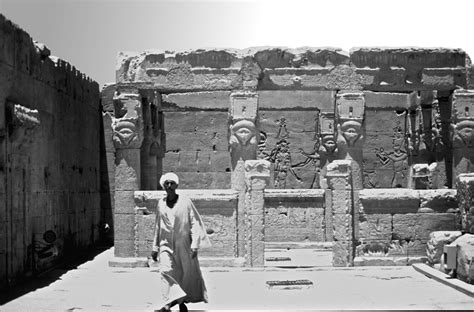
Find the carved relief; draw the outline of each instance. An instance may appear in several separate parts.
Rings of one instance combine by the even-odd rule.
[[[337,143],[339,148],[352,148],[360,144],[363,138],[363,130],[362,126],[365,108],[365,99],[363,93],[357,92],[340,93],[337,96],[336,102],[337,106],[338,132],[338,138]],[[345,155],[344,158],[350,157],[350,155]]]
[[[114,96],[115,118],[112,125],[113,129],[113,140],[114,144],[117,149],[140,148],[143,140],[143,129],[142,112],[141,101],[138,94],[124,93],[120,93],[117,91]]]
[[[453,103],[453,120],[452,139],[454,148],[459,148],[466,147],[470,148],[474,147],[474,92],[465,90],[457,90],[454,92]]]
[[[320,148],[319,144],[319,140],[317,140],[313,148],[313,150],[308,153],[301,148],[299,148],[299,153],[305,157],[304,161],[291,166],[291,169],[296,178],[300,182],[302,182],[301,178],[294,172],[294,168],[311,167],[307,170],[311,170],[314,172],[311,183],[309,188],[312,189],[320,188],[320,182],[321,162],[321,158],[318,152]]]
[[[238,161],[252,160],[256,159],[257,149],[258,144],[257,131],[255,125],[252,121],[246,120],[240,120],[230,127],[230,132],[229,147],[231,154],[232,164],[232,168],[234,169]]]

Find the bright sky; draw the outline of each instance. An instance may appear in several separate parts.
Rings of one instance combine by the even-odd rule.
[[[286,46],[292,48],[303,46],[323,47],[328,46],[339,47],[348,51],[351,47],[366,46],[408,46],[461,48],[474,57],[474,0],[468,0],[324,0],[173,0],[0,0],[0,12],[29,33],[33,39],[45,43],[54,55],[68,61],[100,84],[115,81],[115,70],[116,56],[119,51],[172,50],[183,50],[210,47],[244,48],[254,46]]]

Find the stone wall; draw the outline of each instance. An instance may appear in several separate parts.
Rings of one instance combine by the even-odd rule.
[[[117,89],[135,88],[145,93],[151,90],[160,96],[164,135],[162,170],[183,173],[183,188],[202,188],[228,187],[232,184],[230,171],[234,171],[237,159],[233,159],[232,134],[231,128],[240,118],[252,122],[258,146],[257,157],[272,162],[271,188],[306,189],[327,187],[324,177],[326,164],[335,159],[353,159],[353,169],[359,171],[358,188],[385,188],[389,187],[432,188],[452,187],[457,174],[471,170],[473,160],[468,156],[471,146],[468,130],[472,128],[469,109],[474,101],[471,93],[460,90],[470,88],[472,71],[469,56],[461,49],[397,48],[354,48],[348,53],[336,48],[306,48],[263,47],[239,50],[233,49],[205,49],[177,52],[120,53],[118,58]],[[252,116],[245,116],[234,109],[235,94],[241,92],[254,99],[255,103],[237,104],[255,111]],[[357,136],[348,141],[350,131],[357,131]],[[250,151],[254,146],[241,145],[240,149]]]
[[[358,219],[355,223],[356,257],[354,261],[354,265],[406,265],[416,261],[426,261],[426,244],[430,238],[430,233],[434,231],[450,231],[461,230],[461,217],[458,207],[455,190],[419,190],[397,189],[373,189],[359,191]]]
[[[207,191],[177,190],[178,194],[184,194],[191,199],[202,218],[212,245],[212,248],[202,248],[199,253],[203,257],[227,257],[234,258],[238,256],[237,231],[237,211],[238,193],[232,190],[215,190]],[[124,224],[120,225],[122,235],[127,235],[125,229],[132,229],[134,232],[128,237],[134,238],[134,250],[123,252],[127,255],[133,255],[137,257],[148,257],[152,249],[153,236],[158,200],[165,195],[165,191],[139,191],[134,194],[136,206],[133,224]]]
[[[50,51],[42,44],[34,43],[27,33],[0,15],[0,287],[9,286],[26,277],[46,269],[65,256],[74,255],[78,249],[85,248],[98,241],[102,224],[100,179],[101,167],[100,139],[101,135],[99,126],[101,122],[98,84],[87,77],[67,62],[50,55]]]
[[[326,215],[324,190],[297,190],[293,191],[271,190],[266,190],[264,206],[265,210],[265,242],[322,242],[327,241],[326,236],[326,224],[325,219]]]

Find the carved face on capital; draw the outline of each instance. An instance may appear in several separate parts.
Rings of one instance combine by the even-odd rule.
[[[114,134],[113,139],[116,145],[119,146],[123,147],[131,145],[133,141],[138,139],[137,136],[138,134],[136,128],[135,122],[127,120],[120,120],[116,125],[114,128]]]
[[[332,153],[336,150],[337,144],[336,146],[336,141],[334,137],[334,135],[330,134],[328,135],[324,135],[322,139],[322,145],[323,147],[327,153]]]
[[[235,136],[242,145],[247,145],[248,143],[255,144],[256,142],[256,131],[254,123],[250,121],[245,120],[241,120],[234,124],[231,128],[232,137],[233,136]]]
[[[474,147],[474,121],[466,120],[462,121],[455,126],[453,139],[453,143],[454,147]]]
[[[340,127],[341,132],[346,141],[349,146],[353,146],[358,139],[361,138],[362,134],[362,124],[356,121],[345,121]]]

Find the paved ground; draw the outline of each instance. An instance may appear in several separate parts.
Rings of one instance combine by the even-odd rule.
[[[276,268],[258,269],[228,268],[202,268],[209,294],[209,303],[190,304],[189,309],[208,310],[303,310],[348,309],[352,310],[367,309],[455,309],[474,310],[474,299],[445,285],[437,282],[416,271],[411,267],[362,267],[354,268],[280,269]],[[113,248],[99,254],[93,259],[82,264],[71,270],[54,270],[31,286],[39,288],[26,292],[30,289],[20,289],[24,294],[20,296],[16,293],[6,294],[15,298],[0,306],[1,311],[152,311],[160,306],[159,279],[155,269],[125,269],[108,267],[108,261],[113,255]],[[266,282],[272,280],[309,279],[314,285],[306,289],[268,289]]]

